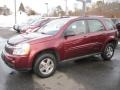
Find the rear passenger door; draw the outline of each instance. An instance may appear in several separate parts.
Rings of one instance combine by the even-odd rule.
[[[101,52],[101,50],[105,40],[107,39],[105,39],[106,37],[106,31],[104,26],[102,22],[96,19],[91,20],[93,19],[89,20],[87,20],[88,24],[88,28],[89,32],[87,35],[86,39],[89,41],[87,41],[89,45],[90,47],[91,45],[91,53],[96,53]]]

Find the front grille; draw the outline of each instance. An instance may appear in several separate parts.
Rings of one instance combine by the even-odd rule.
[[[11,44],[6,44],[5,47],[5,52],[9,53],[10,54],[14,53],[13,52],[13,46],[9,45]]]
[[[6,57],[2,54],[1,53],[2,57],[2,58],[7,65],[12,68],[15,66],[11,63],[9,62],[8,62]]]

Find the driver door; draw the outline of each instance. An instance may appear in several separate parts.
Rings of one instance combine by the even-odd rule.
[[[85,20],[78,20],[80,21],[75,21],[68,26],[67,30],[65,30],[65,31],[64,35],[65,33],[64,40],[64,59],[67,59],[77,57],[83,55],[85,55],[89,53],[89,48],[86,41],[85,40],[87,31],[86,22]]]

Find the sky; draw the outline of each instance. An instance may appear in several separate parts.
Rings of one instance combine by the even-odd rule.
[[[65,0],[16,0],[17,3],[17,9],[18,11],[18,6],[19,8],[21,2],[22,2],[24,6],[28,6],[32,8],[34,10],[39,13],[46,13],[47,11],[45,3],[49,3],[48,4],[49,11],[56,7],[56,6],[61,5],[64,10],[65,10]],[[11,9],[12,12],[14,12],[14,2],[15,0],[0,0],[0,6],[8,5],[6,6]],[[68,2],[68,9],[73,10],[73,9],[75,6],[76,4],[78,8],[82,8],[82,3],[75,0],[67,0]],[[94,3],[97,1],[101,1],[99,0],[91,0],[93,4]],[[110,0],[103,0],[106,1],[112,1]],[[88,5],[90,5],[89,2]],[[120,1],[120,0],[117,0],[119,1]]]

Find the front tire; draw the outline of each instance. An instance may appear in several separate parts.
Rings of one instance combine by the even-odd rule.
[[[108,43],[105,48],[101,55],[101,57],[105,60],[111,60],[111,58],[112,58],[114,54],[114,48],[115,50],[114,45],[115,44],[109,43]]]
[[[40,76],[42,78],[46,78],[54,74],[54,73],[56,69],[56,59],[54,55],[50,53],[44,53],[42,54],[37,58],[35,63],[33,69],[36,75]]]

